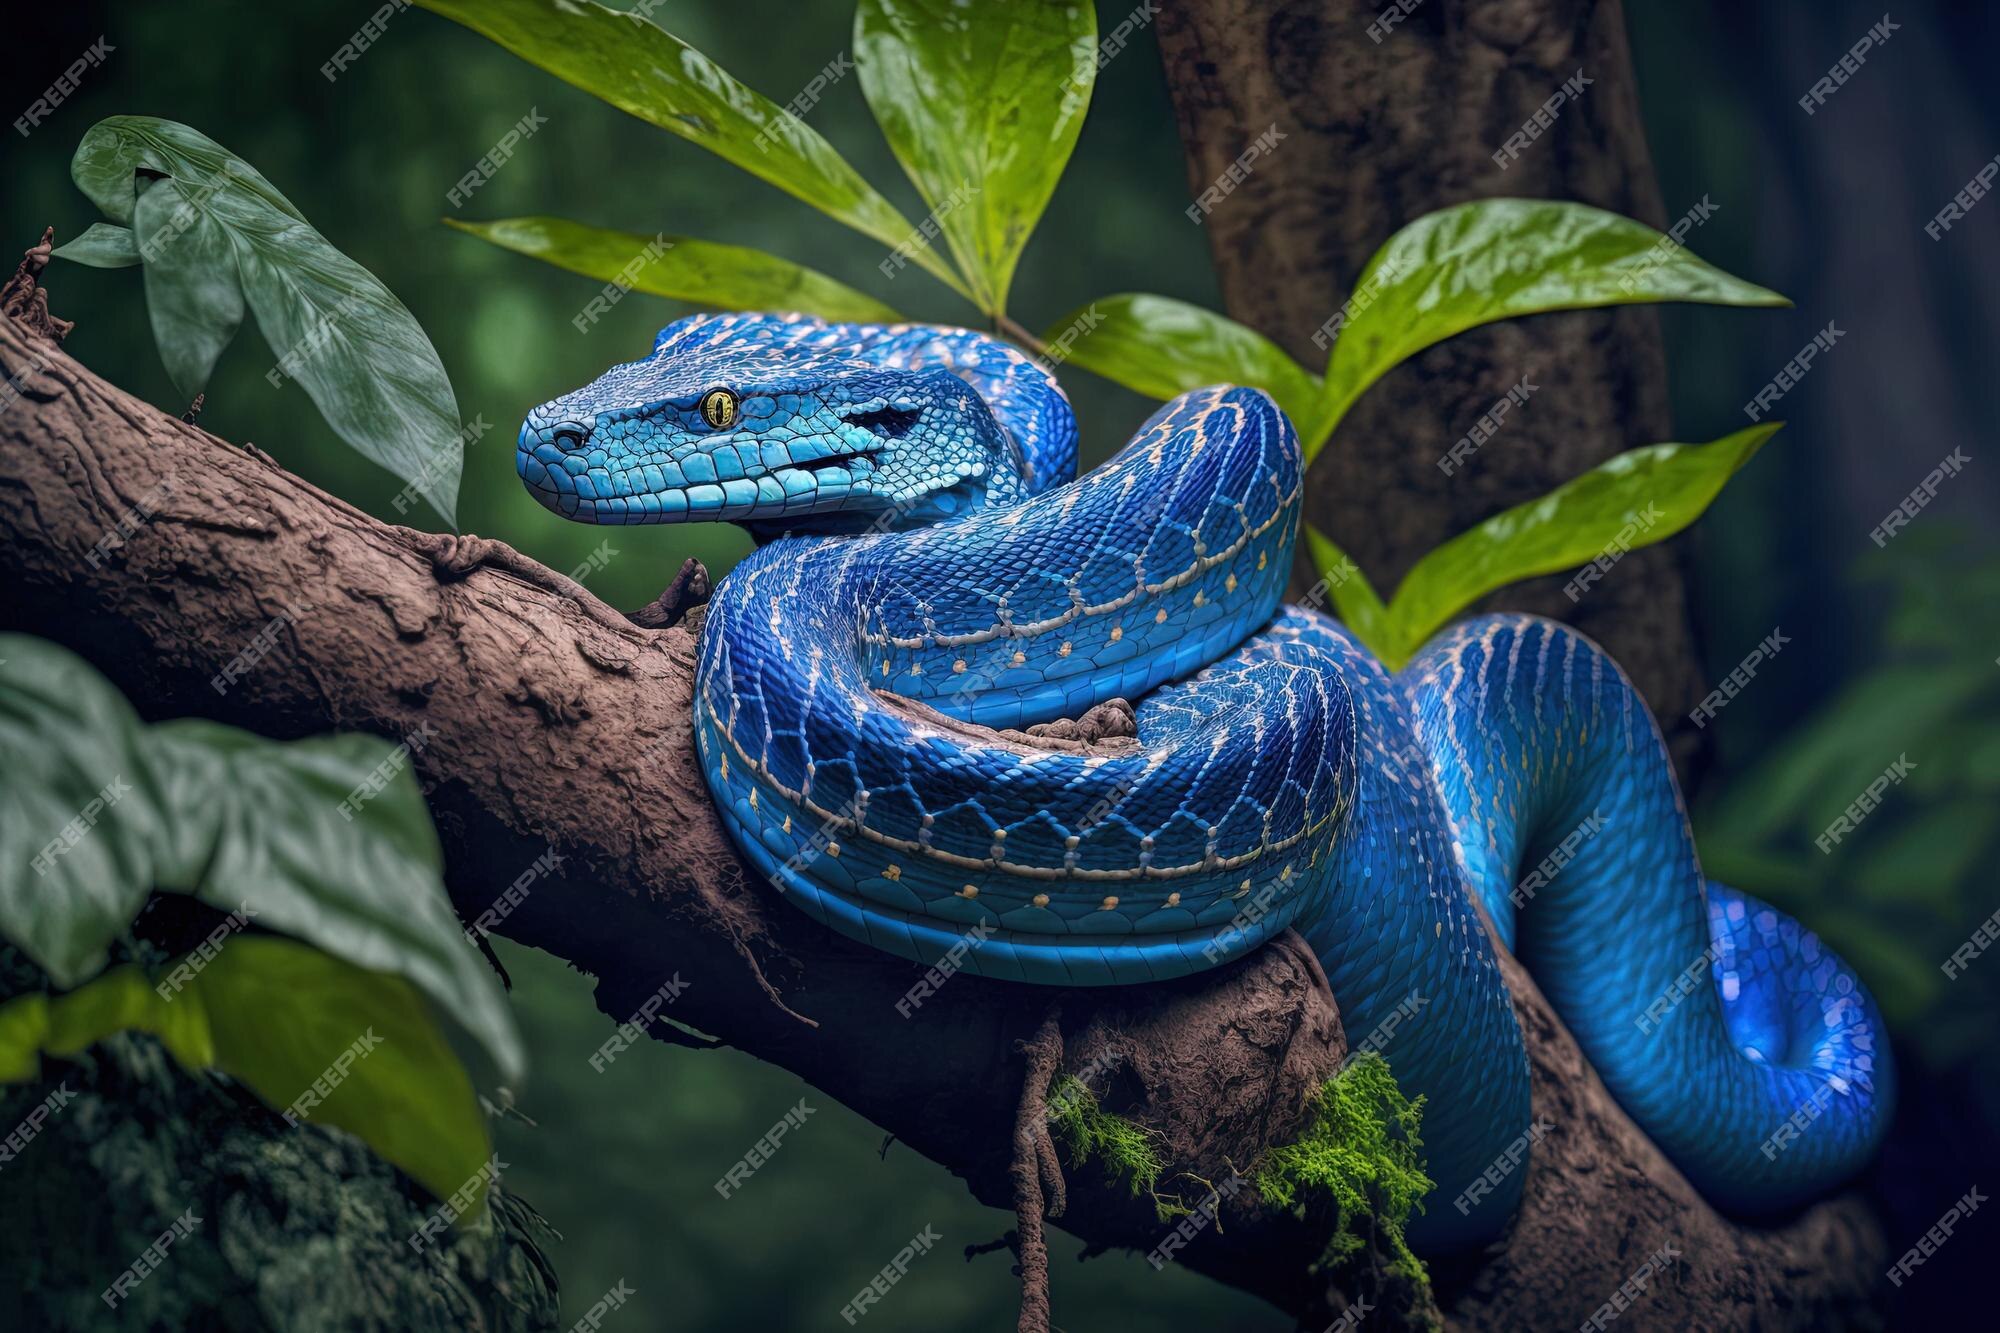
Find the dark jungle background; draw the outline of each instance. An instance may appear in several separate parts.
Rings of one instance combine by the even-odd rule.
[[[1971,1185],[1993,1186],[2000,1086],[1993,1050],[2000,958],[1978,960],[1953,982],[1939,966],[1997,908],[2000,792],[2000,461],[1990,457],[2000,294],[2000,203],[1986,204],[1935,242],[1923,226],[2000,146],[2000,11],[1978,4],[1896,12],[1902,30],[1813,118],[1795,100],[1877,13],[1856,4],[1736,4],[1628,5],[1635,63],[1669,220],[1707,197],[1718,211],[1689,238],[1697,254],[1797,301],[1781,313],[1664,309],[1679,439],[1708,439],[1740,426],[1741,405],[1830,319],[1847,334],[1780,407],[1790,423],[1687,537],[1711,682],[1777,629],[1790,643],[1716,719],[1716,759],[1691,797],[1709,869],[1794,911],[1857,965],[1889,1010],[1906,1075],[1902,1125],[1875,1173],[1897,1235],[1914,1237]],[[258,166],[332,242],[385,279],[440,349],[467,420],[483,414],[491,431],[468,451],[459,522],[559,568],[577,566],[609,531],[616,557],[590,586],[620,608],[648,602],[689,553],[720,575],[748,543],[723,527],[588,530],[532,504],[513,475],[513,434],[525,409],[639,353],[683,308],[634,292],[584,335],[570,321],[601,285],[497,250],[438,221],[548,212],[637,232],[676,231],[755,246],[805,262],[930,319],[965,320],[972,312],[925,278],[880,279],[877,246],[687,144],[620,114],[433,14],[406,10],[336,83],[318,70],[375,5],[87,1],[9,18],[15,88],[42,88],[101,33],[115,50],[69,102],[27,137],[5,136],[5,242],[23,248],[50,222],[65,239],[96,217],[67,174],[74,143],[101,116],[135,112],[185,121]],[[882,1328],[1003,1327],[1013,1318],[1014,1286],[1004,1255],[961,1263],[958,1247],[998,1236],[1012,1219],[974,1204],[956,1179],[898,1146],[878,1159],[879,1131],[789,1075],[731,1051],[703,1055],[650,1042],[596,1073],[587,1061],[610,1031],[584,975],[498,940],[532,1055],[532,1077],[496,1133],[508,1180],[562,1233],[551,1254],[574,1310],[623,1278],[640,1294],[635,1328],[822,1328],[914,1231],[933,1224],[946,1243],[911,1271]],[[1182,215],[1190,192],[1153,38],[1145,30],[1102,73],[1075,160],[1023,261],[1013,308],[1033,328],[1094,295],[1135,288],[1221,307],[1203,233]],[[436,515],[389,510],[399,483],[338,444],[298,389],[264,382],[271,357],[248,330],[222,359],[202,422],[384,517],[435,525]],[[850,44],[847,0],[667,0],[654,19],[781,103]],[[1077,1241],[1055,1234],[1057,1306],[1072,1329],[1204,1324],[1279,1330],[1283,1316],[1212,1282],[1123,1253],[1076,1263]],[[138,273],[56,265],[47,277],[56,313],[79,322],[68,349],[95,371],[161,405],[179,408],[149,334]],[[922,214],[849,76],[832,87],[808,119],[912,217]],[[1123,441],[1149,407],[1139,397],[1066,367],[1092,462]],[[1821,856],[1812,839],[1899,752],[1917,767],[1853,842]],[[818,1111],[734,1198],[718,1198],[713,1181],[802,1096]],[[1972,461],[1908,529],[1879,551],[1868,533],[1955,446]],[[445,193],[531,107],[548,121],[460,210]],[[1967,1283],[1996,1231],[1988,1221],[1918,1272],[1916,1282]],[[1099,29],[1109,31],[1132,6],[1104,0]]]

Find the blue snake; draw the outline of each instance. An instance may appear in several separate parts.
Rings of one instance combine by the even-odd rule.
[[[1302,458],[1293,426],[1262,391],[1222,386],[1191,391],[1160,408],[1112,460],[1076,479],[1077,432],[1067,401],[1046,367],[994,338],[954,328],[826,323],[802,316],[713,315],[669,325],[649,355],[532,411],[519,434],[518,471],[535,498],[562,516],[602,524],[731,520],[761,542],[719,585],[701,630],[693,729],[711,795],[739,851],[800,910],[877,949],[1011,981],[1070,986],[1159,982],[1227,962],[1294,927],[1322,961],[1350,1037],[1380,1048],[1406,1094],[1423,1096],[1426,1167],[1439,1186],[1410,1235],[1432,1253],[1492,1238],[1519,1200],[1524,1145],[1570,1127],[1530,1122],[1528,1061],[1493,940],[1520,956],[1617,1099],[1711,1201],[1738,1214],[1772,1214],[1828,1190],[1865,1164],[1885,1128],[1894,1075],[1876,1003],[1853,972],[1794,920],[1701,874],[1678,787],[1653,718],[1615,664],[1574,629],[1526,615],[1485,615],[1447,629],[1393,676],[1336,620],[1280,603],[1300,523]],[[1132,725],[1089,739],[1044,726],[1119,699],[1137,703]]]

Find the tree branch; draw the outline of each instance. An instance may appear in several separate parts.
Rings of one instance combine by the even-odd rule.
[[[1023,1051],[1060,1049],[1067,1070],[1113,1070],[1089,1080],[1103,1107],[1156,1130],[1168,1169],[1215,1180],[1298,1133],[1309,1097],[1335,1070],[1346,1046],[1324,975],[1294,937],[1214,973],[1149,987],[1061,992],[958,976],[900,1017],[897,1007],[924,969],[848,942],[784,905],[737,860],[712,812],[691,748],[693,640],[684,628],[643,629],[503,546],[466,565],[467,544],[384,524],[293,476],[263,455],[232,446],[103,382],[23,324],[0,317],[0,372],[23,396],[0,416],[0,541],[12,579],[0,622],[70,645],[107,672],[149,717],[206,715],[283,739],[338,728],[398,737],[429,727],[417,761],[446,852],[448,886],[468,921],[493,908],[500,932],[599,976],[599,1007],[622,1021],[676,972],[686,982],[672,1017],[799,1075],[962,1177],[983,1203],[1012,1209],[1016,1101],[993,1090],[1029,1076]],[[1672,1239],[1685,1254],[1674,1280],[1647,1293],[1625,1327],[1678,1327],[1753,1308],[1768,1327],[1803,1325],[1867,1296],[1884,1243],[1868,1209],[1853,1198],[1821,1204],[1775,1232],[1736,1227],[1711,1212],[1613,1104],[1531,982],[1506,959],[1535,1064],[1535,1108],[1557,1126],[1531,1156],[1523,1214],[1487,1257],[1440,1274],[1449,1312],[1463,1328],[1578,1323],[1627,1278],[1644,1248]],[[1176,1260],[1263,1297],[1316,1327],[1343,1303],[1313,1271],[1332,1221],[1273,1210],[1244,1188]],[[1153,1248],[1167,1232],[1147,1202],[1094,1167],[1071,1164],[1060,1224],[1095,1247]],[[563,859],[509,910],[498,895],[551,848]],[[238,654],[282,617],[274,649],[252,664]],[[1053,1001],[1061,1002],[1059,1031],[1035,1040]]]

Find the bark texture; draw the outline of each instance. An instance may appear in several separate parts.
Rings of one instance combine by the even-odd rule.
[[[1312,339],[1348,299],[1363,265],[1395,230],[1431,210],[1490,196],[1578,200],[1663,227],[1666,222],[1646,146],[1619,0],[1425,0],[1387,29],[1373,0],[1167,0],[1157,25],[1195,193],[1215,182],[1258,136],[1274,125],[1284,137],[1204,220],[1229,315],[1263,332],[1311,370],[1323,370],[1329,353]],[[1341,544],[1385,597],[1422,554],[1497,511],[1536,497],[1624,449],[1673,438],[1657,314],[1642,306],[1544,315],[1471,330],[1393,370],[1352,409],[1308,476],[1306,517]],[[1577,625],[1618,659],[1660,719],[1684,782],[1697,773],[1705,736],[1685,721],[1704,689],[1677,542],[1632,551],[1577,603],[1561,592],[1567,576],[1552,576],[1493,593],[1476,609],[1532,611]],[[1523,377],[1537,388],[1470,460],[1446,475],[1438,459]],[[1552,126],[1503,167],[1492,156],[1579,69],[1591,83],[1556,112]],[[1312,584],[1302,547],[1295,592]]]
[[[435,536],[378,522],[248,451],[154,409],[93,376],[42,334],[0,317],[0,371],[24,397],[0,418],[0,547],[11,575],[0,624],[66,643],[104,670],[150,718],[201,714],[284,739],[334,728],[400,737],[426,725],[430,738],[416,758],[444,844],[452,895],[470,920],[550,847],[563,855],[498,929],[599,976],[599,1007],[622,1020],[676,971],[687,981],[674,1017],[799,1075],[962,1177],[981,1201],[1012,1209],[1019,1084],[1028,1052],[1056,1050],[1109,1109],[1155,1129],[1168,1170],[1162,1190],[1220,1178],[1298,1133],[1310,1096],[1338,1065],[1346,1044],[1322,970],[1294,935],[1214,973],[1153,987],[1061,992],[958,976],[902,1014],[897,1011],[924,969],[848,942],[779,902],[735,857],[707,801],[690,740],[693,640],[685,628],[639,628],[577,586],[495,543]],[[1853,1196],[1824,1202],[1776,1230],[1739,1228],[1708,1209],[1611,1101],[1533,984],[1509,962],[1508,976],[1535,1061],[1535,1107],[1557,1126],[1528,1163],[1527,1202],[1508,1235],[1487,1254],[1438,1273],[1448,1315],[1462,1328],[1575,1326],[1627,1279],[1646,1248],[1675,1239],[1684,1259],[1620,1324],[1674,1329],[1761,1316],[1769,1327],[1864,1321],[1885,1245],[1868,1206]],[[1318,1328],[1349,1296],[1315,1268],[1333,1219],[1275,1211],[1243,1188],[1175,1260],[1262,1296]],[[1121,1182],[1068,1162],[1060,1225],[1098,1247],[1154,1248],[1168,1230]],[[220,693],[210,680],[281,613],[290,618],[270,653]],[[1041,1025],[1059,1002],[1059,1049]]]

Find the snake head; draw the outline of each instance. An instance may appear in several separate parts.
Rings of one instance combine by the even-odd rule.
[[[605,524],[730,521],[766,538],[785,532],[836,533],[918,526],[982,506],[1021,499],[1021,464],[1015,447],[978,394],[950,370],[890,368],[823,350],[703,346],[696,320],[664,330],[651,357],[612,368],[588,385],[530,411],[519,435],[516,468],[542,505],[573,520]]]

